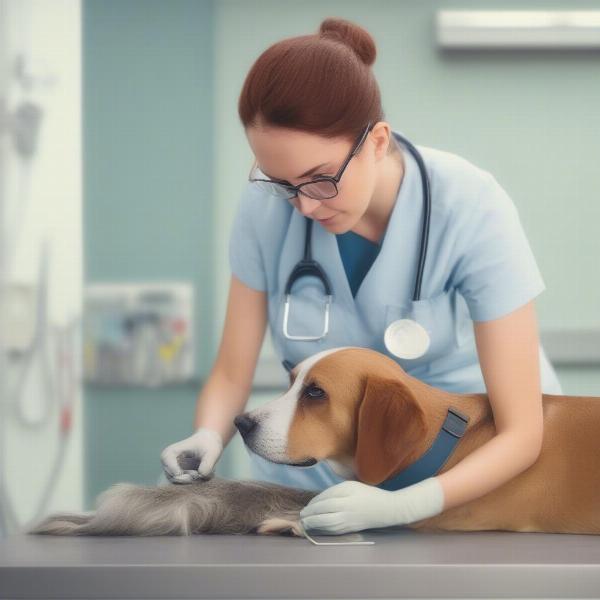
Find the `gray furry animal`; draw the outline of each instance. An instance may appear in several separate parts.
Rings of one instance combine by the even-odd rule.
[[[98,496],[94,513],[63,513],[50,515],[26,533],[33,534],[68,535],[145,536],[208,534],[281,534],[305,537],[299,522],[299,513],[308,502],[319,493],[262,481],[230,480],[218,476],[184,485],[146,486],[128,483],[116,483]]]

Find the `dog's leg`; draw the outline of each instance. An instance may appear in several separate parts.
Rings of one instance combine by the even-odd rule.
[[[295,519],[289,519],[277,517],[272,517],[261,522],[257,528],[256,533],[264,535],[272,535],[289,533],[299,537],[304,537],[299,521],[299,517]]]

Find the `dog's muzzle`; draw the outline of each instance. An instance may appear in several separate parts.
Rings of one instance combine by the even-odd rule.
[[[233,422],[237,428],[246,446],[264,458],[278,464],[283,464],[293,466],[303,466],[305,467],[315,465],[318,461],[313,458],[309,458],[301,462],[293,462],[279,461],[265,455],[257,449],[256,439],[258,422],[246,413],[236,416]]]

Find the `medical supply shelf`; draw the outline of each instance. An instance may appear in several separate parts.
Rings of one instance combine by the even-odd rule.
[[[374,540],[376,545],[354,546],[315,546],[305,539],[282,536],[203,535],[187,537],[70,537],[16,535],[0,540],[0,598],[20,599],[125,598],[171,599],[204,598],[600,598],[600,536],[502,532],[456,532],[426,533],[396,528],[363,532],[365,539]]]

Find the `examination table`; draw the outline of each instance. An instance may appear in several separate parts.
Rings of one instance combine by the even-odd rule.
[[[316,546],[306,539],[285,536],[227,535],[199,535],[188,537],[72,537],[16,535],[0,540],[0,598],[20,599],[25,598],[69,599],[74,598],[136,598],[159,599],[216,598],[592,598],[600,598],[600,536],[502,532],[453,532],[427,533],[398,528],[362,532],[364,539],[376,541],[375,545],[339,546]],[[335,541],[335,536],[319,536],[318,541]]]

